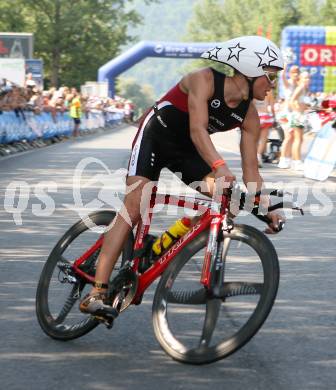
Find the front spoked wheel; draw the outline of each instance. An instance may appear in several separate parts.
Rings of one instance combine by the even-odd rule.
[[[230,234],[226,233],[224,244],[227,248],[224,283],[220,292],[216,297],[209,293],[200,283],[200,279],[208,236],[208,230],[202,233],[185,247],[165,271],[157,287],[153,304],[153,322],[155,334],[162,348],[174,359],[185,363],[196,364],[205,364],[221,359],[231,354],[248,342],[263,324],[272,308],[279,284],[279,266],[276,251],[268,238],[258,230],[250,226],[244,225],[236,225]]]
[[[99,323],[94,317],[80,312],[79,307],[79,302],[90,290],[92,285],[72,271],[72,263],[97,243],[107,227],[115,217],[115,212],[107,210],[102,210],[91,214],[85,219],[79,221],[70,228],[58,242],[50,254],[42,270],[36,294],[36,310],[37,318],[42,329],[48,336],[61,340],[70,340],[84,335],[96,327]],[[79,268],[87,274],[94,277],[98,257],[101,247],[100,243],[92,253]],[[118,260],[112,275],[114,277],[122,265],[131,258],[133,247],[133,233],[131,232],[122,254]]]

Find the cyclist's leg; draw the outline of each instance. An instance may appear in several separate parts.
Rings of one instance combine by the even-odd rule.
[[[85,312],[89,312],[95,311],[97,306],[102,307],[104,300],[104,296],[110,275],[126,241],[131,228],[137,223],[140,217],[140,209],[141,205],[147,206],[146,199],[143,199],[143,194],[150,195],[152,186],[152,182],[157,182],[162,167],[162,163],[157,148],[158,143],[152,135],[159,123],[153,115],[153,111],[151,111],[145,116],[133,143],[133,146],[128,168],[127,189],[123,207],[109,228],[105,235],[101,251],[98,260],[95,278],[95,285],[88,296],[81,302],[80,309]]]
[[[160,154],[159,143],[155,136],[161,130],[161,126],[155,116],[152,109],[144,117],[140,125],[132,146],[132,151],[129,162],[128,169],[127,186],[123,209],[118,214],[115,220],[110,227],[110,230],[106,233],[100,256],[99,256],[96,274],[96,283],[97,281],[107,284],[114,265],[120,254],[130,230],[139,221],[141,204],[147,207],[146,199],[142,199],[145,195],[150,196],[152,187],[151,183],[158,180],[162,166],[162,160]],[[146,185],[146,191],[143,190]]]
[[[80,310],[85,313],[89,313],[94,314],[100,311],[109,312],[110,307],[104,303],[106,297],[107,285],[115,264],[121,253],[131,229],[138,221],[140,217],[140,205],[146,202],[142,197],[144,188],[146,184],[152,182],[148,179],[140,176],[135,176],[127,178],[127,189],[132,189],[127,194],[125,198],[123,207],[109,226],[108,230],[105,234],[103,244],[98,259],[95,277],[95,284],[88,295],[80,302]],[[112,316],[116,316],[118,313],[111,313]]]
[[[104,240],[99,257],[95,279],[100,282],[106,284],[108,283],[109,277],[126,241],[131,228],[136,225],[140,217],[140,206],[142,199],[143,190],[145,185],[151,181],[147,178],[138,176],[127,177],[127,188],[123,208],[117,215],[115,219],[111,224],[107,232],[105,233]],[[93,293],[97,290],[93,289]]]

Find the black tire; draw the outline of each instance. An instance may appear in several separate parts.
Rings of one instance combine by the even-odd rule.
[[[37,288],[36,299],[36,313],[38,321],[43,331],[52,338],[65,341],[77,338],[82,336],[94,329],[99,323],[96,319],[79,311],[79,301],[80,297],[75,297],[74,294],[79,289],[81,293],[81,298],[85,295],[84,291],[86,287],[90,289],[91,285],[84,282],[79,279],[73,283],[66,282],[64,283],[60,282],[60,277],[64,279],[64,273],[59,269],[60,261],[72,262],[88,249],[98,238],[103,231],[104,227],[108,226],[116,215],[114,211],[106,210],[102,210],[90,214],[87,218],[80,220],[71,227],[61,238],[57,243],[51,252],[42,270]],[[113,273],[113,277],[126,260],[131,258],[133,251],[133,232],[131,232]],[[95,269],[95,265],[100,249],[100,248],[90,257],[89,270],[94,275]],[[99,228],[91,229],[95,225]]]
[[[279,266],[277,254],[270,240],[260,231],[250,226],[244,225],[236,225],[230,234],[225,234],[229,241],[230,245],[226,258],[224,286],[226,291],[220,299],[212,299],[200,283],[200,277],[204,256],[197,252],[206,248],[209,230],[205,231],[187,245],[164,272],[156,289],[152,310],[154,331],[157,339],[164,351],[174,359],[184,363],[195,364],[206,364],[226,357],[239,349],[253,337],[265,321],[273,305],[277,292],[279,281]],[[217,315],[207,344],[204,344],[204,333],[208,331],[208,325],[214,305],[217,306]],[[223,313],[223,320],[219,321]]]

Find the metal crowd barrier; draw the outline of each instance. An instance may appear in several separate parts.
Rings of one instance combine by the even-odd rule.
[[[72,132],[74,124],[72,119],[67,112],[63,113],[57,113],[54,120],[51,114],[44,112],[40,114],[35,114],[30,111],[19,112],[17,116],[14,111],[4,112],[0,115],[0,144],[10,144],[23,141],[31,142],[38,139],[45,140],[51,139],[55,137],[69,136]],[[122,122],[124,116],[122,112],[105,112],[94,110],[88,113],[87,116],[83,114],[81,120],[80,132],[85,133],[100,128],[111,127]]]

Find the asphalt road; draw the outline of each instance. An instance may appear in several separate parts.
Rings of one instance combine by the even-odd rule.
[[[64,231],[77,220],[90,201],[93,208],[102,206],[96,199],[109,200],[112,192],[116,202],[123,191],[123,179],[114,171],[126,166],[130,147],[135,130],[132,126],[102,134],[73,140],[30,152],[0,159],[0,389],[82,389],[104,390],[111,389],[245,389],[336,389],[336,257],[335,253],[336,181],[332,177],[328,182],[320,184],[304,178],[298,174],[268,166],[262,170],[266,181],[285,185],[291,189],[303,204],[306,214],[289,218],[284,232],[272,238],[280,259],[281,277],[279,293],[271,314],[261,330],[245,347],[226,359],[207,366],[188,366],[172,361],[160,348],[153,334],[151,319],[151,302],[153,288],[147,293],[141,306],[131,308],[117,320],[112,331],[100,326],[86,336],[70,342],[58,342],[49,338],[41,331],[35,316],[35,293],[40,272],[50,250]],[[236,173],[240,177],[239,158],[236,139],[234,135],[216,135],[216,141]],[[163,175],[163,183],[175,193],[180,185],[167,170]],[[73,180],[77,166],[77,178],[80,161],[86,164],[82,177],[84,183],[78,193],[79,184]],[[261,224],[251,217],[240,217],[241,221],[263,228]],[[10,190],[21,185],[21,196]],[[48,199],[40,190],[48,186]],[[162,228],[166,227],[163,214],[161,221]]]

